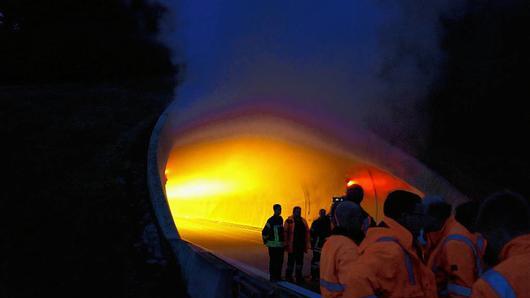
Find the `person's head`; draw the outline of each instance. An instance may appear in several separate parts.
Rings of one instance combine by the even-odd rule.
[[[530,209],[528,200],[516,193],[506,191],[491,194],[482,203],[477,218],[476,225],[477,231],[481,233],[488,242],[486,254],[486,258],[493,266],[497,261],[498,257],[503,247],[514,238],[522,235],[530,233]]]
[[[362,201],[364,196],[364,192],[363,188],[359,185],[358,184],[354,184],[346,189],[346,195],[345,199],[348,201],[355,202],[353,203],[360,204]]]
[[[423,219],[424,215],[421,197],[411,192],[401,190],[397,190],[392,192],[388,195],[384,204],[384,215],[396,221],[412,233],[415,239],[419,235],[420,231],[423,227]]]
[[[324,209],[320,209],[319,214],[319,215],[321,218],[326,216],[326,210]]]
[[[461,204],[455,208],[455,219],[467,229],[474,234],[476,231],[475,223],[478,213],[480,206],[480,202],[476,201],[469,201]]]
[[[433,232],[440,231],[443,227],[448,218],[451,216],[452,210],[452,206],[446,202],[445,202],[443,198],[439,196],[426,196],[423,200],[423,204],[425,212],[424,223],[424,228],[425,232]]]
[[[293,216],[296,217],[301,217],[301,207],[297,206],[293,208]]]
[[[350,233],[356,233],[361,232],[361,228],[363,219],[363,216],[359,205],[349,201],[340,202],[335,211],[335,214],[337,227],[341,228],[346,231]]]
[[[281,215],[281,210],[282,212],[281,205],[279,204],[274,204],[273,207],[274,215],[277,216]]]

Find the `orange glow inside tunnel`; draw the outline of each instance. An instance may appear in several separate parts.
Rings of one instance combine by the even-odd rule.
[[[348,182],[353,181],[364,188],[365,196],[362,205],[377,220],[381,220],[384,200],[388,193],[396,189],[405,189],[421,194],[418,190],[400,179],[374,166],[352,157],[322,149],[267,136],[253,135],[241,135],[215,139],[201,140],[182,145],[177,145],[172,149],[166,168],[166,193],[173,217],[217,221],[261,228],[273,212],[272,205],[278,203],[282,205],[282,215],[284,219],[292,213],[293,206],[301,206],[302,214],[310,222],[316,218],[320,209],[329,210],[333,196],[340,196],[344,194]]]

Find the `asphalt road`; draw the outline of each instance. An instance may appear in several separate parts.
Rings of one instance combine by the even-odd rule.
[[[194,219],[174,218],[175,222],[180,235],[183,239],[203,248],[210,251],[223,259],[245,271],[268,278],[268,252],[261,239],[261,229],[218,222],[214,222]],[[310,263],[312,255],[311,250],[305,255],[303,271],[304,276],[310,277]],[[284,274],[287,262],[287,253],[284,259],[284,264],[282,272]]]

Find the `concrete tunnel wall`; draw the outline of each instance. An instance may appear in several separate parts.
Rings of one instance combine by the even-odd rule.
[[[148,148],[147,181],[150,197],[157,224],[164,241],[169,247],[179,267],[187,289],[187,293],[192,297],[231,297],[235,296],[242,297],[259,297],[264,293],[278,297],[307,297],[307,290],[299,289],[270,283],[259,277],[250,275],[237,269],[199,247],[187,242],[180,238],[169,208],[162,180],[165,164],[174,140],[168,127],[168,119],[173,103],[163,113],[159,118],[152,132]]]
[[[284,217],[289,215],[293,207],[298,206],[302,207],[302,213],[309,221],[316,218],[320,209],[330,209],[331,197],[343,195],[346,187],[346,180],[361,184],[366,191],[362,206],[377,219],[383,218],[382,205],[388,193],[396,189],[404,189],[423,194],[404,181],[367,162],[363,159],[349,152],[327,136],[321,135],[297,123],[269,115],[256,115],[252,114],[208,123],[189,130],[177,136],[166,166],[166,194],[174,218],[191,218],[231,223],[260,228],[271,214],[271,205],[278,203],[282,205]]]
[[[346,180],[352,178],[365,188],[364,208],[378,220],[383,218],[382,207],[387,194],[394,189],[404,189],[423,194],[436,194],[445,196],[451,204],[461,202],[467,199],[448,183],[412,157],[391,146],[367,131],[330,125],[319,119],[312,119],[313,115],[289,114],[267,106],[237,109],[233,108],[194,115],[179,113],[178,107],[174,104],[164,112],[164,124],[160,128],[156,157],[158,173],[162,180],[163,192],[169,200],[173,217],[192,217],[260,227],[270,214],[272,204],[279,203],[284,207],[283,215],[288,216],[295,205],[301,206],[304,214],[311,220],[317,215],[320,208],[329,209],[331,197],[344,194]],[[252,182],[265,180],[270,189],[263,185],[242,186],[251,190],[226,195],[222,193],[205,194],[206,199],[198,197],[177,199],[173,180],[193,172],[197,181],[197,173],[207,178],[220,169],[210,166],[230,157],[232,167],[215,177],[225,179],[234,172]],[[252,177],[252,165],[261,162],[269,163],[266,175]],[[237,146],[237,161],[246,167],[235,168],[232,154]],[[202,181],[202,185],[191,185],[194,191],[211,186]],[[265,161],[252,158],[250,151],[260,155]],[[283,165],[270,165],[277,159],[285,161]],[[283,176],[280,169],[292,174]],[[226,146],[231,152],[222,151]],[[168,189],[164,183],[169,179]],[[246,208],[243,213],[242,206],[252,206]],[[273,191],[281,187],[284,191]],[[217,183],[212,187],[221,187]],[[187,161],[195,159],[195,163]]]
[[[224,297],[224,293],[230,293],[226,287],[228,275],[232,276],[234,272],[223,267],[218,261],[208,262],[204,251],[181,240],[173,216],[181,216],[181,214],[172,214],[166,195],[165,182],[165,170],[174,146],[180,144],[192,143],[205,138],[211,138],[214,133],[220,138],[229,137],[232,130],[236,133],[242,129],[259,132],[259,125],[252,130],[252,125],[243,126],[237,125],[238,121],[245,123],[250,119],[263,117],[264,111],[222,112],[218,111],[213,115],[204,115],[198,118],[188,117],[178,117],[176,102],[173,102],[160,117],[153,131],[150,142],[148,156],[148,183],[151,199],[158,224],[165,239],[170,243],[179,263],[191,297],[210,296]],[[413,186],[415,190],[425,193],[432,193],[444,195],[451,202],[456,204],[467,199],[447,182],[413,158],[390,146],[383,141],[370,134],[358,133],[352,130],[343,131],[335,129],[336,134],[334,139],[348,140],[342,143],[342,148],[355,148],[355,156],[362,158],[364,163],[373,168],[375,172],[392,177],[397,177],[408,185]],[[318,123],[304,123],[303,128],[313,132],[319,132],[321,136],[326,133],[326,129],[319,130]],[[297,126],[301,123],[277,114],[272,117],[273,121],[287,121],[291,125]],[[255,226],[270,214],[270,202],[265,202],[266,211],[259,215],[257,221],[251,224]],[[329,198],[324,198],[312,208],[316,208],[329,203]],[[175,136],[181,136],[188,131],[197,132],[186,138],[179,139]],[[205,286],[202,282],[205,276],[209,276],[209,286]],[[290,214],[290,210],[286,208],[284,214]],[[224,125],[229,129],[219,130]],[[297,129],[290,133],[297,134]],[[269,125],[265,130],[271,130]],[[347,137],[353,134],[353,138]],[[382,200],[380,208],[382,211]],[[312,214],[317,213],[313,210]]]

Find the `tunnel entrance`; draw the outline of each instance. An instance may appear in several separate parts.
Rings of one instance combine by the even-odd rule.
[[[274,113],[265,113],[271,109],[260,108],[221,112],[217,111],[213,114],[188,115],[180,112],[180,117],[169,117],[170,113],[163,115],[163,127],[157,134],[156,167],[164,202],[158,206],[169,206],[174,224],[166,227],[174,229],[179,238],[210,251],[225,261],[250,274],[268,278],[268,252],[261,239],[261,229],[272,212],[272,204],[282,204],[284,220],[290,215],[294,206],[300,206],[309,224],[318,216],[319,208],[329,210],[334,196],[340,196],[345,193],[347,181],[360,184],[365,189],[365,197],[362,205],[378,222],[382,219],[384,201],[389,192],[398,189],[408,190],[423,195],[423,192],[445,195],[450,202],[456,203],[462,200],[462,196],[444,180],[412,158],[370,134],[348,127],[327,125],[321,119],[303,114],[298,119],[290,113],[287,117],[273,109]],[[311,252],[305,255],[304,275],[309,275]],[[169,218],[164,212],[161,219]],[[160,197],[154,192],[155,199]]]
[[[320,209],[329,210],[333,196],[344,195],[347,180],[360,184],[365,190],[365,198],[362,205],[377,221],[382,218],[382,205],[388,193],[396,189],[404,189],[419,193],[421,192],[401,179],[338,146],[331,141],[292,123],[278,119],[246,119],[242,124],[240,120],[211,124],[182,135],[182,142],[177,142],[171,151],[166,167],[166,193],[173,217],[221,222],[257,228],[261,227],[272,214],[272,205],[278,203],[282,205],[284,218],[290,215],[294,206],[301,206],[303,215],[311,222],[317,216]]]

